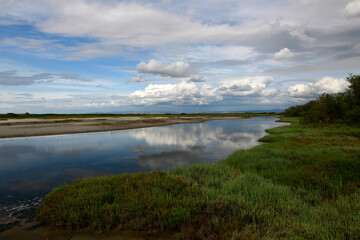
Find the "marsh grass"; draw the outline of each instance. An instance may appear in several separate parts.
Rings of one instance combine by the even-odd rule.
[[[69,185],[60,186],[44,198],[38,218],[44,224],[71,229],[89,227],[103,231],[114,229],[157,230],[179,230],[179,239],[360,239],[360,130],[359,126],[337,125],[302,125],[294,118],[284,118],[280,120],[291,121],[292,125],[267,130],[269,134],[260,140],[266,143],[248,150],[241,150],[214,164],[198,164],[165,172],[161,171],[148,173],[128,174],[90,179],[80,179]]]

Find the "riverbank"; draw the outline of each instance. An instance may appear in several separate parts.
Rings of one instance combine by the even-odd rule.
[[[241,150],[214,164],[198,164],[165,172],[161,171],[148,173],[126,174],[96,178],[80,179],[71,184],[58,187],[44,199],[38,218],[40,222],[55,229],[65,229],[69,232],[79,229],[92,229],[97,232],[115,234],[123,229],[129,229],[137,231],[176,231],[178,239],[360,239],[360,233],[360,127],[339,124],[315,125],[302,125],[297,118],[282,118],[293,124],[268,130],[270,134],[261,139],[265,144],[246,150]]]
[[[169,115],[162,114],[156,115],[155,114],[149,115],[144,114],[140,115],[94,115],[21,115],[14,117],[3,115],[0,124],[0,138],[28,137],[33,136],[55,135],[92,132],[99,132],[120,130],[140,128],[178,124],[189,123],[197,123],[211,120],[230,119],[238,119],[259,116],[263,116],[276,115],[274,114],[245,114],[191,114],[183,115],[179,114]]]

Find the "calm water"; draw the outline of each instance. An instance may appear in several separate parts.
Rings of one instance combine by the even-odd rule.
[[[53,188],[61,184],[70,182],[77,178],[84,177],[89,177],[130,172],[142,172],[160,169],[168,169],[203,162],[214,162],[227,156],[238,149],[246,149],[259,144],[257,140],[266,134],[264,130],[284,124],[274,122],[276,117],[260,117],[249,119],[225,120],[216,120],[203,123],[187,124],[108,132],[21,138],[0,140],[0,217],[4,217],[8,213],[10,208],[36,205],[43,196]]]

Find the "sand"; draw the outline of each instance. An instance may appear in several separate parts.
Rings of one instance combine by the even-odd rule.
[[[0,138],[28,137],[33,136],[58,135],[65,134],[111,131],[129,129],[141,128],[176,124],[193,123],[203,122],[208,120],[229,119],[242,118],[240,117],[121,117],[113,118],[109,117],[105,118],[79,118],[57,119],[9,119],[0,121]]]

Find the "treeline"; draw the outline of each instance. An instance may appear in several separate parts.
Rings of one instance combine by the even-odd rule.
[[[300,105],[294,106],[289,108],[284,111],[284,115],[290,117],[301,117],[301,121],[305,123],[317,123],[324,122],[328,123],[335,122],[360,123],[360,75],[354,75],[350,74],[347,80],[350,84],[348,89],[345,92],[336,94],[330,94],[324,93],[315,100],[310,101],[304,105]]]

